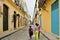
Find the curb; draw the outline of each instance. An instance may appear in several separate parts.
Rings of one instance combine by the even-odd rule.
[[[41,34],[46,38],[49,40],[60,40],[56,38],[55,38],[51,35],[42,31],[41,30]]]
[[[0,40],[13,34],[19,31],[19,30],[23,30],[21,29],[26,28],[24,27],[22,28],[17,30],[11,33],[4,36],[0,38]]]
[[[49,40],[50,40],[44,33],[40,32],[43,36]]]

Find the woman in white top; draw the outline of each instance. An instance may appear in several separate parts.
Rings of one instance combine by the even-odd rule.
[[[36,22],[35,26],[36,24],[35,29],[35,40],[38,40],[38,24]]]

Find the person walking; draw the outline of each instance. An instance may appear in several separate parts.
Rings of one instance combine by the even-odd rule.
[[[38,38],[40,38],[40,25],[38,23]]]
[[[35,40],[38,40],[38,24],[36,22],[35,26],[36,24],[35,29]]]
[[[29,34],[30,40],[32,39],[33,31],[33,29],[30,25],[29,28]]]

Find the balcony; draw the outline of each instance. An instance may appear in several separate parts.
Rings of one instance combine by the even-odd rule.
[[[21,4],[19,4],[19,8],[25,13],[27,12],[24,10],[24,6]]]
[[[46,10],[46,8],[44,4],[45,4],[47,0],[39,0],[38,5],[39,10],[41,8],[45,10]]]
[[[46,1],[47,0],[39,0],[38,5],[39,8],[43,6]]]
[[[18,6],[19,6],[19,0],[11,0]]]
[[[24,7],[21,3],[20,0],[11,0],[24,12],[25,12]]]

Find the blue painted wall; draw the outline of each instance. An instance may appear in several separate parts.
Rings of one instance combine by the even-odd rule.
[[[51,6],[51,28],[52,30],[51,31],[55,34],[59,34],[59,16],[57,15],[59,15],[58,11],[59,13],[58,6],[58,1],[56,0]]]
[[[42,27],[42,15],[40,15],[40,27]]]

